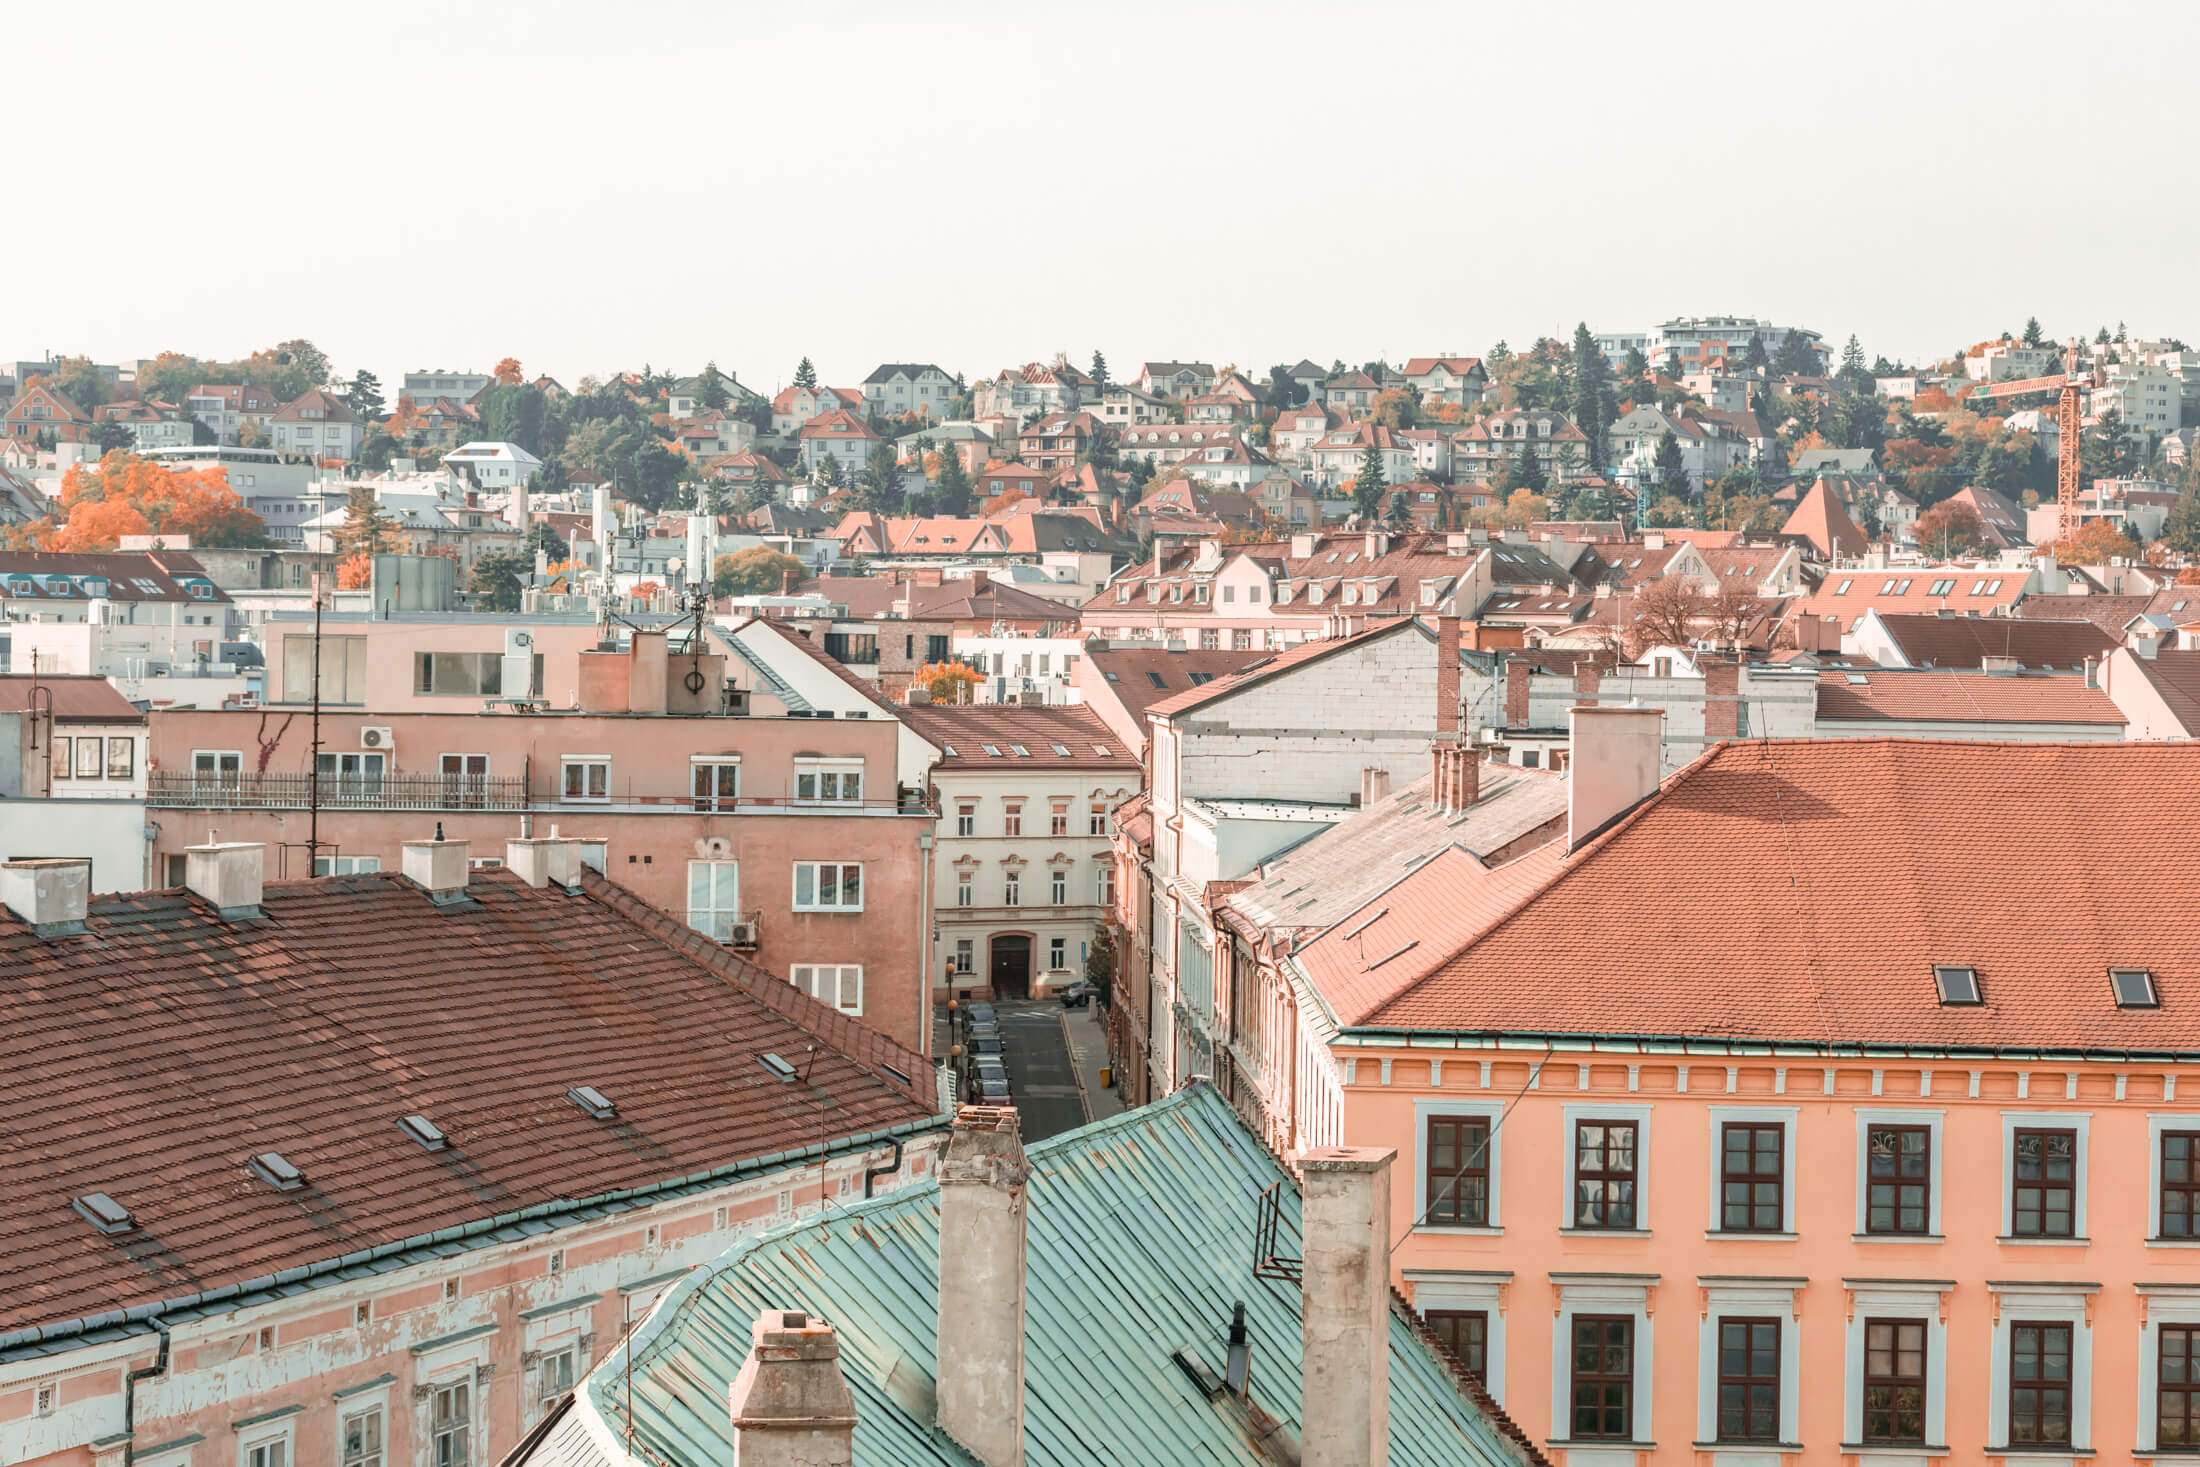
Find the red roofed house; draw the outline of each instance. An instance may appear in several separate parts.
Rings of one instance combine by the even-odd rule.
[[[42,434],[51,434],[55,442],[81,443],[90,441],[92,436],[91,417],[64,394],[42,381],[19,392],[0,415],[0,432],[9,438],[26,441],[36,439]]]
[[[491,846],[421,839],[406,844],[402,872],[270,881],[261,844],[195,845],[183,881],[166,889],[90,898],[81,862],[11,860],[0,866],[1,1064],[40,1103],[11,1113],[0,1203],[0,1461],[49,1467],[493,1463],[538,1425],[667,1288],[743,1234],[930,1174],[943,1133],[931,1063],[680,925],[583,866],[575,839],[499,839]]]
[[[1404,376],[1425,403],[1436,402],[1471,405],[1480,401],[1487,387],[1487,373],[1479,357],[1439,356],[1410,358],[1404,368]]]
[[[276,451],[318,462],[331,459],[349,462],[356,459],[363,434],[363,424],[347,405],[315,387],[277,410],[271,421],[270,430]]]
[[[1520,461],[1524,449],[1534,455],[1549,483],[1567,483],[1590,473],[1587,436],[1564,413],[1503,408],[1454,434],[1452,459],[1457,477],[1467,483],[1491,483]]]
[[[237,445],[246,430],[267,427],[280,407],[280,403],[269,388],[253,384],[201,384],[191,390],[184,404],[185,410],[216,435],[216,441],[223,445]]]
[[[1390,1214],[1397,1282],[1431,1319],[1442,1315],[1507,1413],[1548,1449],[1624,1453],[1646,1467],[1718,1462],[1753,1441],[1801,1462],[1947,1453],[1952,1461],[2016,1455],[2037,1441],[2047,1455],[2143,1457],[2192,1442],[2186,1374],[2200,1326],[2200,1297],[2175,1250],[2199,1235],[2190,1165],[2200,1118],[2183,1066],[2200,1057],[2200,1013],[2178,999],[2200,981],[2200,927],[2173,916],[2190,898],[2188,830],[2200,818],[2200,746],[1944,743],[1901,738],[1726,742],[1660,784],[1652,709],[1578,710],[1560,836],[1509,858],[1474,842],[1395,862],[1355,903],[1253,888],[1288,925],[1294,903],[1314,897],[1312,934],[1292,933],[1271,959],[1289,976],[1288,1002],[1239,1018],[1263,938],[1227,927],[1199,981],[1212,986],[1234,1054],[1262,1055],[1288,1085],[1259,1098],[1289,1110],[1270,1125],[1289,1153],[1343,1143],[1395,1149],[1400,1173]],[[1287,881],[1352,821],[1299,847],[1273,868]],[[1480,807],[1475,777],[1461,780],[1470,825]]]
[[[878,437],[860,417],[845,409],[834,409],[809,419],[800,428],[801,460],[804,469],[814,476],[828,456],[836,460],[843,480],[851,482],[862,469]]]
[[[1835,562],[1859,559],[1869,548],[1869,542],[1821,477],[1806,494],[1782,527],[1781,534],[1801,537],[1811,545],[1821,560]]]

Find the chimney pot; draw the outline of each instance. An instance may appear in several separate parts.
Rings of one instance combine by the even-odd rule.
[[[0,862],[0,902],[31,926],[35,935],[43,939],[82,932],[88,908],[91,860],[75,858],[36,858]]]
[[[797,1311],[764,1310],[752,1326],[752,1347],[729,1391],[728,1406],[735,1439],[734,1461],[742,1467],[851,1467],[856,1416],[853,1397],[840,1368],[837,1333],[830,1324]]]
[[[257,843],[211,843],[186,849],[186,887],[213,905],[224,919],[260,916],[264,874],[264,845]]]
[[[1302,1342],[1301,1461],[1304,1467],[1387,1467],[1391,1196],[1390,1173],[1394,1150],[1324,1146],[1302,1155]]]
[[[435,840],[431,841],[407,841],[402,844],[402,873],[409,880],[427,892],[436,906],[453,905],[465,901],[470,861],[470,844],[466,841]]]
[[[937,1425],[988,1467],[1021,1467],[1023,1459],[1026,1213],[1025,1191],[1030,1169],[1021,1146],[1018,1115],[1013,1108],[965,1106],[958,1114],[938,1170],[941,1209],[937,1341]]]

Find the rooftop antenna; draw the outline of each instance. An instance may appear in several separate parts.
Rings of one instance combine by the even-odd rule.
[[[312,685],[310,723],[311,735],[309,758],[309,800],[308,877],[318,875],[318,820],[320,808],[319,761],[322,746],[321,723],[322,583],[322,570],[316,567],[313,578]]]

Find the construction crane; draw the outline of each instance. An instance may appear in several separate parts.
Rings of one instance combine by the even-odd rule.
[[[2080,526],[2080,505],[2081,474],[2080,463],[2081,415],[2080,392],[2097,384],[2095,375],[2077,373],[2076,346],[2074,341],[2065,352],[2065,374],[2059,395],[2057,411],[2058,437],[2058,496],[2059,518],[2057,540],[2065,548],[2074,541]]]

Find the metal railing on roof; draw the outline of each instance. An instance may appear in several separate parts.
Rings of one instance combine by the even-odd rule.
[[[472,776],[425,774],[192,773],[161,771],[149,775],[147,804],[166,808],[306,809],[316,802],[324,809],[521,811],[530,807],[526,780],[523,776]]]

